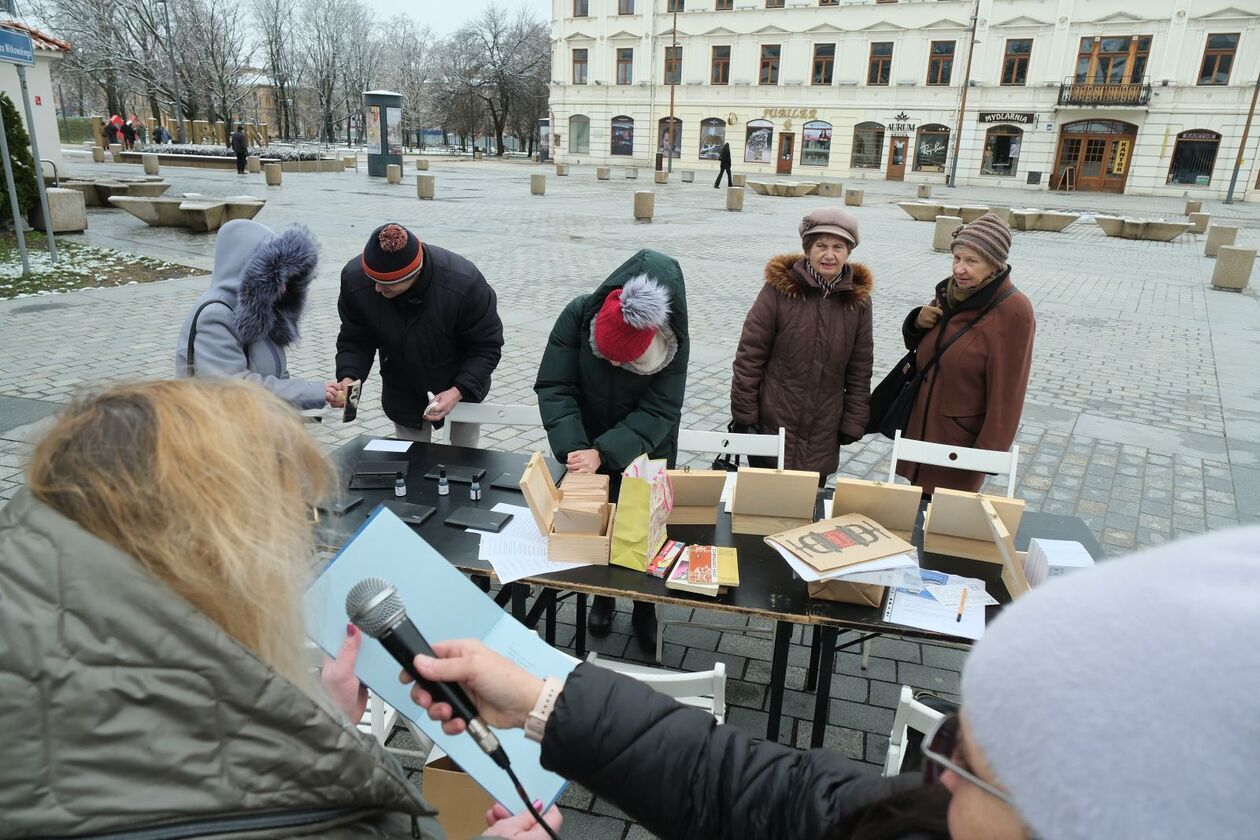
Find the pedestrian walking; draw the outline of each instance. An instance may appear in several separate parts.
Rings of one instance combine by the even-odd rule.
[[[726,174],[728,186],[732,186],[732,161],[729,143],[724,143],[720,153],[720,168],[714,187],[718,189],[724,172]]]

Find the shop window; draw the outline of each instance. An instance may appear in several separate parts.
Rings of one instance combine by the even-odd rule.
[[[772,162],[772,150],[773,128],[772,123],[766,120],[751,120],[746,123],[745,155],[744,160],[749,163],[760,163],[767,164]]]
[[[929,124],[919,128],[915,149],[913,170],[925,172],[940,172],[944,171],[948,148],[950,131],[946,126],[938,124]]]
[[[616,84],[621,85],[630,85],[633,81],[633,48],[618,48],[616,51]]]
[[[780,45],[761,45],[759,80],[759,85],[777,85],[779,76],[779,66],[781,49]]]
[[[829,162],[829,157],[832,134],[832,125],[824,121],[811,121],[804,124],[800,164],[807,166],[827,166]]]
[[[1004,125],[990,128],[986,133],[981,172],[984,175],[1011,176],[1016,174],[1023,133],[1021,128]]]
[[[682,124],[680,119],[674,117],[672,135],[670,131],[670,117],[664,117],[659,120],[658,143],[657,153],[665,156],[667,148],[670,149],[669,156],[675,159],[680,157],[681,146]]]
[[[729,75],[731,51],[731,46],[712,46],[711,73],[711,85],[729,85]]]
[[[589,154],[590,119],[583,115],[572,115],[569,120],[570,152],[574,154]]]
[[[700,160],[719,160],[722,147],[725,141],[726,122],[719,118],[709,118],[701,121],[699,156]]]
[[[815,44],[811,78],[811,84],[816,85],[831,85],[832,81],[835,57],[835,43]]]
[[[1178,134],[1167,179],[1167,183],[1207,186],[1210,182],[1219,147],[1221,134],[1207,130],[1190,130]]]
[[[928,72],[926,84],[937,86],[949,86],[951,79],[955,45],[954,41],[933,41],[931,43]]]
[[[855,125],[850,164],[852,168],[879,169],[881,155],[884,142],[884,125],[874,122],[865,122]]]
[[[1198,85],[1227,85],[1239,38],[1239,34],[1212,34],[1208,37],[1198,80]]]
[[[1033,43],[1032,39],[1007,39],[1001,77],[1001,84],[1008,86],[1021,86],[1026,85],[1028,67]]]
[[[876,86],[886,86],[890,84],[890,71],[893,52],[893,42],[872,42],[870,48],[867,85]]]
[[[618,156],[633,156],[634,129],[634,120],[627,116],[618,116],[611,119],[611,155]]]

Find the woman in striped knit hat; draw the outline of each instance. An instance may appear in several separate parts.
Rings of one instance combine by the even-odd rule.
[[[1035,317],[1029,299],[1013,285],[1008,257],[1012,239],[1007,223],[992,213],[955,230],[951,247],[953,263],[951,275],[937,284],[932,302],[909,312],[902,326],[907,349],[916,349],[918,370],[928,370],[903,433],[904,437],[956,446],[1005,451],[1013,444],[1019,425],[1030,372],[1035,331]],[[897,471],[930,495],[936,487],[978,491],[985,477],[982,473],[903,462]]]

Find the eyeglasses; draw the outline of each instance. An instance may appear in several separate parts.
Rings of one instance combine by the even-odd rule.
[[[1015,805],[1010,795],[980,778],[962,764],[963,760],[960,741],[960,720],[958,714],[950,714],[939,720],[923,739],[922,752],[928,760],[924,764],[924,775],[926,783],[933,784],[940,781],[944,770],[949,770],[1013,808]]]

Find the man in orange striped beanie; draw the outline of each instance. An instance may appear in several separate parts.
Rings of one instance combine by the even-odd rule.
[[[500,360],[504,338],[495,292],[472,262],[448,250],[424,242],[401,224],[387,223],[373,231],[361,254],[349,259],[342,271],[338,308],[342,324],[337,341],[336,374],[342,388],[367,378],[377,352],[381,356],[382,406],[400,439],[427,441],[459,401],[481,402],[489,391],[492,374]],[[451,444],[474,447],[478,442],[480,426],[452,421]]]

